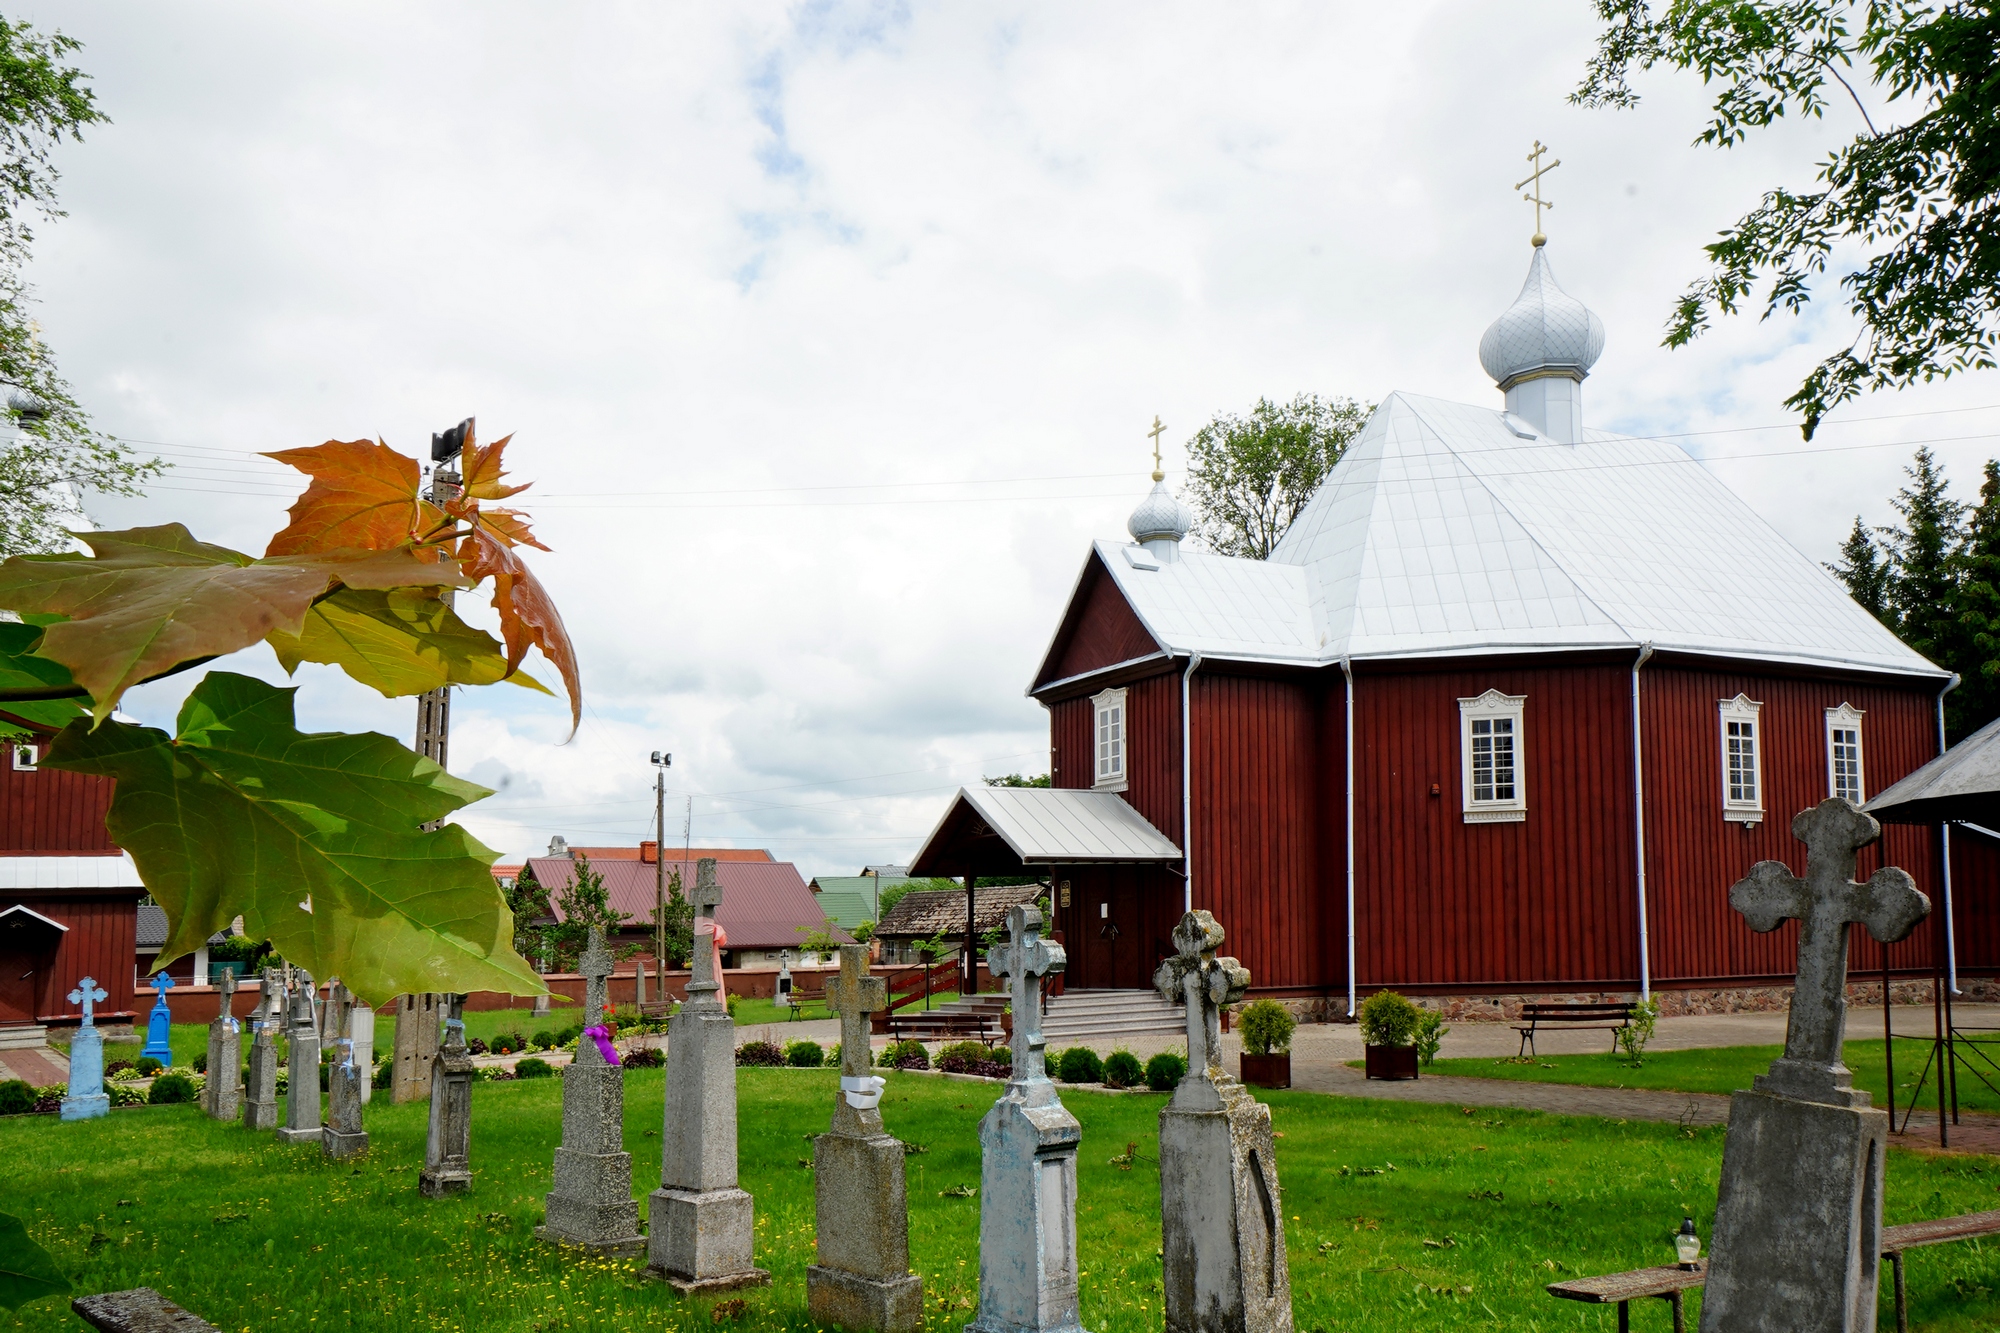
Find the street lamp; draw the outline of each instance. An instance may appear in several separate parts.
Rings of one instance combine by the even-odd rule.
[[[666,965],[664,946],[665,873],[664,868],[664,784],[666,770],[671,767],[672,754],[654,750],[649,760],[656,768],[656,901],[655,927],[656,943],[656,965],[663,979]]]

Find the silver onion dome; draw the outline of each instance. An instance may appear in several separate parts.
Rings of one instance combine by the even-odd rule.
[[[1603,352],[1605,333],[1602,321],[1584,305],[1558,287],[1544,248],[1537,244],[1527,279],[1514,303],[1485,331],[1478,348],[1482,365],[1503,391],[1534,375],[1564,375],[1581,381]]]
[[[1134,540],[1142,544],[1163,540],[1179,543],[1193,527],[1191,512],[1169,491],[1164,480],[1156,480],[1152,489],[1135,510],[1128,521],[1128,531]]]

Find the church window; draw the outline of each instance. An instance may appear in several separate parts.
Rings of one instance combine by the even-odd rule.
[[[1524,821],[1526,816],[1523,734],[1525,696],[1509,696],[1491,689],[1479,697],[1459,700],[1461,715],[1461,764],[1464,820],[1468,823]]]
[[[1127,723],[1127,692],[1122,689],[1111,689],[1094,696],[1095,776],[1094,786],[1099,789],[1123,790],[1126,785]]]
[[[1828,768],[1830,794],[1860,805],[1865,799],[1861,724],[1863,713],[1844,702],[1840,707],[1826,710]]]
[[[1761,774],[1761,703],[1741,695],[1719,702],[1722,767],[1723,809],[1725,819],[1752,824],[1761,823],[1764,816]]]

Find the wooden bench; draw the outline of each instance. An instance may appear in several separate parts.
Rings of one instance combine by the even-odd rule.
[[[165,1298],[154,1289],[143,1287],[76,1298],[72,1303],[72,1310],[93,1328],[103,1333],[222,1333],[218,1328]]]
[[[980,1013],[934,1012],[907,1014],[893,1014],[888,1021],[889,1035],[895,1040],[913,1039],[920,1040],[977,1039],[990,1048],[1003,1034],[1001,1023],[994,1017]]]
[[[1629,1026],[1635,1005],[1630,1003],[1554,1004],[1528,1003],[1522,1006],[1520,1017],[1526,1020],[1525,1025],[1515,1024],[1515,1030],[1521,1034],[1520,1056],[1535,1051],[1534,1042],[1537,1028],[1544,1024],[1579,1030],[1608,1030],[1614,1033],[1612,1049],[1616,1049],[1616,1032]]]
[[[1665,1298],[1672,1304],[1674,1333],[1684,1333],[1682,1293],[1705,1282],[1706,1260],[1690,1271],[1671,1265],[1548,1285],[1547,1292],[1559,1298],[1592,1303],[1617,1303],[1619,1333],[1629,1333],[1629,1301],[1653,1297]],[[2000,1209],[1884,1228],[1880,1255],[1891,1264],[1897,1333],[1908,1333],[1906,1289],[1902,1255],[1911,1249],[2000,1234]]]
[[[1551,1284],[1545,1289],[1558,1298],[1597,1304],[1616,1303],[1618,1333],[1630,1333],[1629,1303],[1634,1300],[1658,1297],[1671,1303],[1673,1333],[1686,1333],[1682,1294],[1689,1289],[1700,1286],[1705,1282],[1706,1260],[1698,1260],[1692,1270],[1673,1265]]]
[[[790,993],[790,1011],[787,1020],[795,1021],[807,1016],[808,1007],[817,1006],[819,1012],[811,1017],[825,1017],[831,1014],[826,1008],[823,979],[818,987],[804,987],[796,977]]]
[[[2000,1209],[1983,1212],[1892,1226],[1884,1229],[1881,1246],[1882,1257],[1890,1261],[1892,1269],[1897,1333],[1907,1333],[1907,1313],[1903,1253],[1910,1249],[1991,1235],[2000,1234]]]

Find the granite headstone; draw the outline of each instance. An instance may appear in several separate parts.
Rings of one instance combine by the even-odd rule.
[[[604,1023],[607,979],[614,965],[600,928],[592,925],[578,969],[585,979],[584,1034],[578,1041],[575,1058],[563,1072],[563,1141],[554,1153],[553,1188],[545,1197],[545,1224],[536,1230],[536,1237],[546,1242],[586,1247],[608,1256],[631,1257],[646,1251],[646,1239],[639,1233],[637,1205],[631,1190],[631,1157],[623,1148],[623,1068],[603,1053],[610,1046]]]

